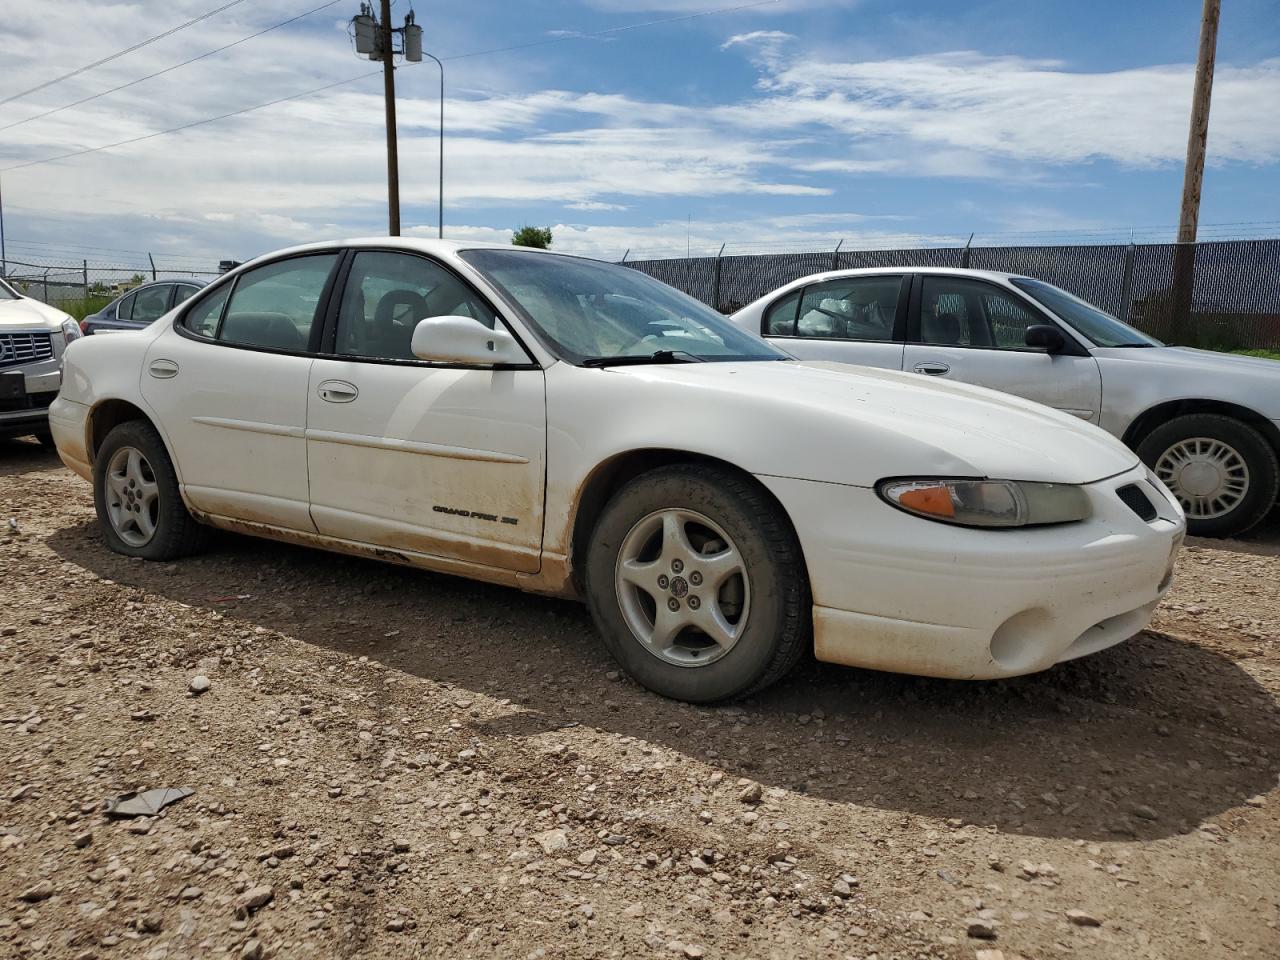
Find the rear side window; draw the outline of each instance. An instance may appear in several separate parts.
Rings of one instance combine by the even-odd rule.
[[[203,337],[214,338],[232,285],[226,283],[192,307],[183,320],[183,325],[192,332]]]
[[[187,300],[199,290],[199,287],[183,284],[176,285],[173,303],[174,307]]]
[[[171,285],[160,285],[145,288],[137,292],[134,299],[130,318],[133,322],[144,323],[151,323],[169,310],[168,302],[171,289]]]
[[[806,287],[800,303],[796,324],[796,337],[866,341],[888,341],[892,339],[902,276],[865,276],[831,280]]]
[[[803,288],[799,288],[768,307],[761,330],[765,335],[774,336],[794,336],[797,311]]]
[[[242,345],[295,352],[306,352],[311,331],[329,275],[338,258],[337,253],[325,253],[269,263],[239,275],[214,336],[219,340]]]
[[[131,293],[120,300],[116,310],[116,318],[120,320],[130,320],[132,317],[132,312],[136,294]]]

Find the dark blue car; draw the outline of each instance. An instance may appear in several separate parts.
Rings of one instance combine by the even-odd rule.
[[[201,289],[202,283],[190,280],[166,280],[145,283],[125,293],[98,312],[87,316],[80,322],[84,334],[112,331],[141,330]]]

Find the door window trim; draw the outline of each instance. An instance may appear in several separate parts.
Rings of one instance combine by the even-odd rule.
[[[417,367],[435,369],[490,370],[517,370],[542,369],[521,337],[500,310],[496,309],[490,299],[478,290],[473,283],[450,265],[425,252],[387,245],[349,248],[339,268],[325,314],[321,337],[316,358],[350,362]],[[389,253],[420,259],[440,268],[455,279],[482,304],[492,311],[496,319],[515,340],[529,359],[526,363],[481,365],[452,362],[429,361],[418,359],[355,356],[336,352],[337,324],[351,269],[356,255],[364,252]]]
[[[787,340],[817,342],[882,344],[901,344],[905,342],[913,274],[908,270],[879,273],[859,274],[842,277],[838,276],[812,281],[790,289],[773,299],[761,313],[760,326],[760,335],[770,340]],[[843,280],[885,279],[897,276],[900,283],[892,328],[888,339],[877,339],[823,336],[800,336],[794,332],[799,318],[799,310],[810,288]],[[798,291],[795,315],[792,319],[792,334],[766,333],[767,319],[771,310],[782,301]]]
[[[324,321],[332,307],[332,296],[335,282],[349,255],[349,248],[327,247],[319,249],[296,251],[283,256],[251,263],[200,290],[181,305],[181,311],[174,320],[173,329],[179,335],[198,342],[234,349],[248,350],[261,353],[312,358],[321,356],[317,348]],[[307,348],[301,351],[226,341],[218,338],[228,308],[234,296],[241,277],[260,268],[301,258],[325,255],[336,255],[321,293],[309,332]],[[196,333],[187,326],[186,321],[192,310],[225,287],[229,288],[212,337]]]
[[[945,344],[927,343],[921,340],[921,313],[923,305],[923,284],[927,278],[955,279],[993,289],[1011,299],[1038,320],[1038,325],[1054,326],[1064,335],[1064,349],[1054,355],[1085,357],[1092,356],[1077,340],[1075,334],[1041,309],[1027,297],[1014,288],[1006,287],[984,278],[960,274],[922,272],[916,274],[912,287],[911,302],[906,325],[906,345],[940,349],[956,349],[1040,355],[1046,355],[1045,350],[1031,347],[1003,347],[992,344]]]

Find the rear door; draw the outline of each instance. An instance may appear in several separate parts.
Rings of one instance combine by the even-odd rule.
[[[305,436],[309,376],[333,277],[340,254],[335,251],[297,255],[259,265],[203,293],[149,348],[142,376],[142,393],[155,412],[176,460],[187,498],[198,511],[303,531],[314,531],[309,509]]]
[[[1053,355],[1025,345],[1025,332],[1028,325],[1058,325],[1019,294],[989,280],[953,274],[922,274],[911,297],[909,341],[904,349],[903,370],[976,384],[1039,402],[1097,424],[1099,417],[1102,385],[1097,361],[1064,329],[1067,350]]]
[[[497,368],[425,362],[415,357],[410,346],[415,324],[430,316],[467,315],[490,327],[503,322],[493,306],[446,266],[428,257],[402,251],[364,249],[353,253],[323,352],[311,368],[307,396],[307,451],[312,516],[320,534],[508,570],[534,573],[540,566],[545,475],[546,417],[543,370],[535,364]]]
[[[762,315],[762,335],[796,357],[809,360],[828,360],[897,370],[901,368],[909,289],[908,274],[863,275],[821,281],[793,291],[769,306]]]

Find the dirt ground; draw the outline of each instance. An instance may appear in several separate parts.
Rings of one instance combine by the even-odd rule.
[[[0,442],[0,956],[74,958],[445,957],[1056,958],[1280,957],[1280,529],[1274,525],[1247,542],[1192,543],[1181,558],[1178,583],[1150,631],[1117,648],[1031,678],[995,683],[936,682],[807,663],[780,686],[744,703],[703,709],[659,699],[619,676],[579,605],[230,535],[202,557],[159,566],[111,555],[97,537],[88,487],[33,443]],[[130,789],[185,785],[196,792],[150,820],[106,820],[101,801]],[[188,692],[196,675],[209,678],[207,693]]]

